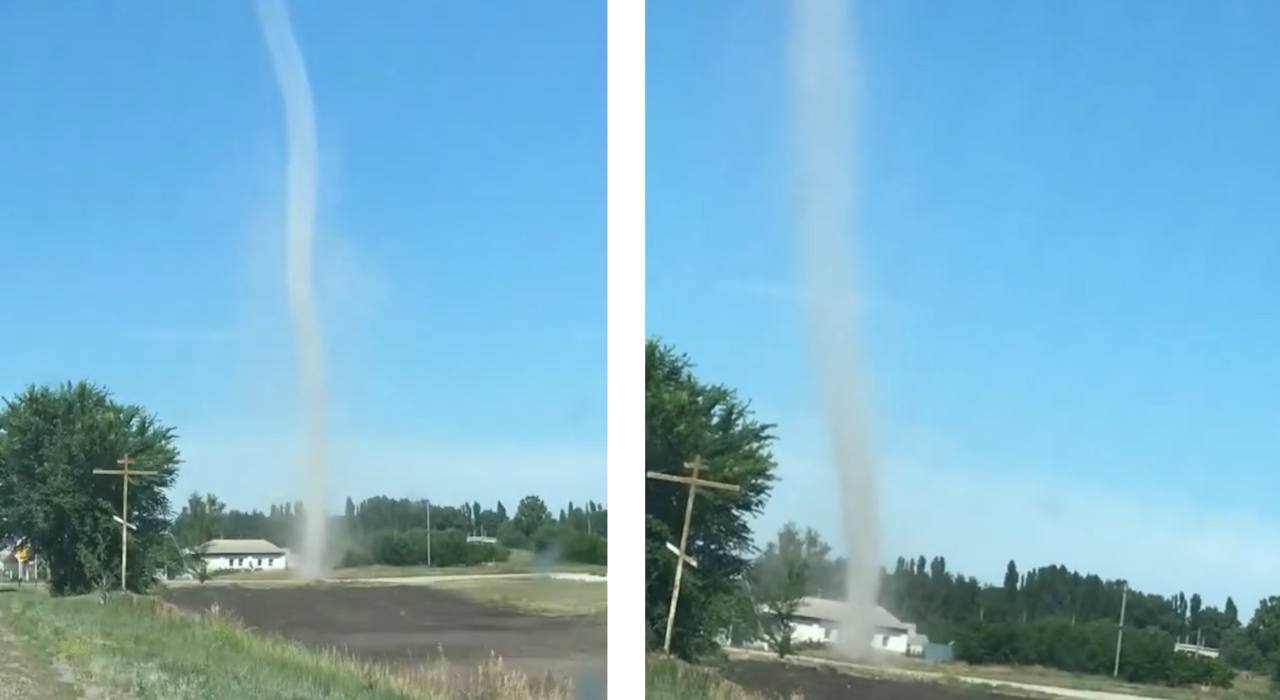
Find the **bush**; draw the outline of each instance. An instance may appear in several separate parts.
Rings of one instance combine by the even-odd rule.
[[[467,563],[467,543],[462,532],[456,530],[434,531],[431,538],[432,546],[432,565],[445,567],[450,566],[462,565]]]
[[[1221,645],[1221,658],[1235,668],[1253,671],[1264,671],[1265,661],[1258,649],[1248,635],[1246,630],[1238,628],[1228,630],[1224,633]]]
[[[533,537],[534,551],[540,554],[549,554],[553,559],[589,564],[607,565],[607,540],[601,536],[588,534],[557,523],[548,523],[539,528]]]
[[[466,548],[467,564],[471,565],[496,562],[505,562],[509,557],[511,551],[500,545],[485,543],[468,543]]]
[[[353,543],[344,553],[341,560],[343,566],[364,566],[377,564],[396,566],[423,565],[428,562],[428,540],[430,548],[430,565],[443,567],[505,561],[509,558],[510,550],[505,546],[483,543],[468,543],[464,534],[456,530],[444,530],[432,531],[429,538],[426,530],[420,528],[406,531],[383,531],[365,534],[359,541]]]
[[[1113,624],[1099,622],[1076,625],[1063,621],[1043,621],[1026,624],[1008,622],[972,623],[956,628],[955,648],[956,659],[975,664],[1005,664],[1040,665],[1078,673],[1111,674],[1114,662],[1116,631]],[[1120,669],[1123,678],[1129,682],[1230,687],[1235,673],[1221,660],[1183,655],[1173,651],[1173,637],[1161,631],[1150,629],[1130,629],[1125,631]]]
[[[510,521],[505,521],[499,527],[496,536],[500,545],[512,549],[529,549],[529,539]]]
[[[404,566],[418,563],[409,539],[406,535],[396,532],[384,532],[376,535],[373,540],[371,549],[375,562],[395,566]]]
[[[1228,688],[1232,687],[1235,671],[1222,660],[1175,653],[1173,662],[1170,666],[1170,674],[1167,680],[1168,685],[1179,686],[1197,685]]]

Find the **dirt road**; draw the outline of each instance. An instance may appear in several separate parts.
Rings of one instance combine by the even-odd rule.
[[[782,665],[772,654],[736,649],[729,654],[736,660],[728,666],[725,676],[747,687],[765,692],[781,693],[788,684],[804,694],[807,700],[820,700],[845,697],[856,689],[860,698],[934,698],[938,699],[988,697],[1056,697],[1077,700],[1160,700],[1149,696],[1043,685],[859,664],[805,656],[790,657],[788,663]],[[968,687],[957,688],[957,683]]]
[[[979,700],[1008,697],[969,688],[955,688],[927,682],[872,678],[841,672],[829,667],[802,666],[769,661],[739,660],[729,663],[723,670],[723,675],[729,680],[766,697],[786,700],[798,692],[807,700],[844,700],[851,697],[860,700]]]
[[[11,622],[0,613],[0,700],[66,700],[85,697],[101,697],[96,693],[85,692],[77,687],[69,669],[63,665],[51,660],[24,641],[11,628]]]

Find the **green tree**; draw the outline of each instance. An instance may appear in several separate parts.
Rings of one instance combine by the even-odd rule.
[[[520,500],[512,521],[518,530],[526,537],[530,537],[541,527],[552,520],[551,513],[540,497],[531,495]]]
[[[1010,560],[1008,564],[1004,580],[1004,589],[1008,600],[1011,604],[1016,598],[1018,590],[1019,577],[1017,568],[1014,561]]]
[[[191,547],[204,544],[213,539],[223,537],[226,515],[226,506],[212,493],[202,495],[196,491],[189,496],[187,503],[174,521],[173,532],[181,544]]]
[[[684,464],[695,456],[702,456],[706,478],[737,484],[741,489],[737,494],[704,488],[697,493],[688,547],[690,553],[699,563],[698,569],[685,568],[672,642],[672,652],[688,658],[716,651],[715,636],[729,627],[731,611],[740,607],[728,599],[742,595],[746,571],[754,550],[749,519],[761,512],[771,490],[776,465],[770,450],[774,426],[757,421],[747,402],[726,386],[702,383],[694,374],[691,360],[653,338],[646,343],[646,470],[687,476]],[[651,648],[662,644],[674,578],[675,561],[665,544],[679,541],[689,489],[677,484],[650,479],[646,481],[646,608],[647,642]]]
[[[1246,628],[1247,635],[1268,666],[1265,671],[1272,672],[1271,665],[1280,660],[1280,596],[1270,596],[1260,602],[1251,620]]]
[[[761,631],[771,647],[781,658],[791,653],[795,617],[804,597],[811,589],[813,575],[823,564],[830,549],[811,528],[802,535],[794,523],[788,522],[779,532],[775,541],[768,544],[765,550],[751,568],[751,590],[756,603],[763,608]]]
[[[138,406],[117,403],[105,389],[83,382],[55,387],[31,387],[5,402],[0,420],[0,535],[26,538],[51,566],[50,591],[56,595],[85,593],[108,581],[118,581],[121,536],[112,516],[119,514],[122,479],[93,475],[94,468],[117,468],[117,460],[128,454],[138,469],[155,471],[159,474],[131,481],[128,520],[138,528],[129,538],[127,585],[131,590],[144,590],[154,579],[167,536],[169,504],[165,492],[175,481],[179,453],[174,445],[174,431]]]
[[[1228,595],[1224,608],[1224,612],[1229,623],[1232,627],[1239,624],[1238,609],[1232,598]]]
[[[1247,630],[1240,628],[1232,628],[1225,633],[1221,642],[1221,654],[1223,659],[1235,668],[1254,671],[1259,671],[1263,669],[1264,659],[1248,634]]]

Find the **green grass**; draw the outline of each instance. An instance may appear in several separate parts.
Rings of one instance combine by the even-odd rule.
[[[407,676],[332,653],[317,653],[295,643],[253,634],[234,622],[216,614],[193,616],[149,597],[116,596],[103,606],[96,596],[55,599],[43,593],[25,591],[0,594],[0,619],[9,630],[53,658],[59,658],[72,669],[79,681],[142,700],[165,698],[282,698],[311,699],[368,698],[372,700],[475,699],[569,700],[572,690],[563,683],[532,683],[523,675],[502,670],[499,661],[465,675],[434,667]]]
[[[647,700],[765,700],[764,696],[746,690],[724,679],[713,669],[687,664],[681,661],[664,657],[651,656],[646,659],[646,677],[645,696]],[[798,700],[801,696],[793,696]]]
[[[432,585],[438,588],[457,592],[480,603],[512,608],[534,614],[558,616],[563,615],[578,615],[603,616],[606,609],[606,585],[601,582],[562,581],[543,579],[508,579],[496,578],[441,582]]]

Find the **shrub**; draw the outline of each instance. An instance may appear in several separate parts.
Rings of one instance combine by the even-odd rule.
[[[468,543],[466,549],[467,564],[472,565],[486,563],[506,561],[509,557],[510,551],[506,548],[499,545],[484,543]]]
[[[467,544],[462,532],[456,530],[434,531],[431,538],[432,546],[432,565],[437,566],[453,566],[467,563]]]
[[[342,567],[364,566],[377,564],[397,566],[422,565],[428,563],[428,541],[430,546],[430,565],[443,567],[507,561],[511,550],[501,545],[482,543],[468,543],[462,532],[455,530],[433,530],[428,538],[427,530],[420,528],[401,532],[391,530],[367,533],[349,546],[341,558]]]
[[[1116,633],[1114,625],[1101,622],[1073,625],[1063,621],[1041,621],[1027,624],[1007,622],[974,623],[958,626],[955,631],[955,654],[958,659],[975,664],[999,663],[1006,664],[1041,665],[1072,672],[1110,674],[1114,660]],[[1130,629],[1125,631],[1120,671],[1124,679],[1131,682],[1230,687],[1235,674],[1229,665],[1220,660],[1182,655],[1173,651],[1173,637],[1161,631],[1152,629]]]
[[[506,521],[499,526],[496,536],[500,544],[505,547],[513,549],[525,549],[529,548],[529,539],[510,521]]]
[[[588,534],[557,523],[548,523],[539,528],[533,537],[534,551],[543,554],[549,554],[554,559],[590,564],[607,565],[607,541],[601,536]]]
[[[1170,675],[1166,680],[1169,685],[1177,686],[1198,685],[1227,688],[1232,687],[1235,671],[1222,660],[1182,654],[1175,654],[1173,662],[1170,666]]]

